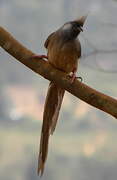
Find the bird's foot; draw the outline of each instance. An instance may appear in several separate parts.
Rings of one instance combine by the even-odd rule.
[[[71,79],[71,83],[73,83],[75,81],[76,77],[76,73],[72,72],[73,73],[69,75]]]
[[[74,74],[73,73],[68,75],[69,76],[71,81],[70,82],[72,83],[76,80],[74,79],[79,79],[82,83],[83,79],[82,77],[78,77]]]
[[[73,70],[69,75],[69,76],[71,79],[71,83],[73,83],[74,82],[76,78],[76,74],[77,70],[75,67]]]
[[[71,82],[72,84],[75,80],[76,79],[80,79],[82,83],[82,77],[78,77],[76,76],[77,68],[72,69],[74,70],[69,74],[70,79],[71,77]]]
[[[45,55],[35,55],[30,58],[33,59],[33,58],[36,59],[47,59],[49,58]]]

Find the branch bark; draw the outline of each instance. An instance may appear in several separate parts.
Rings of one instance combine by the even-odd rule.
[[[117,118],[117,100],[100,92],[99,92],[84,84],[77,80],[76,79],[72,85],[71,85],[70,81],[66,73],[60,71],[54,68],[46,61],[42,59],[35,59],[37,58],[32,59],[32,55],[33,56],[36,54],[29,50],[16,40],[11,34],[7,32],[4,28],[0,27],[0,46],[11,55],[16,59],[35,72],[39,74],[50,81],[52,81],[59,85],[59,86],[63,88],[75,96],[89,104],[111,115],[116,118]]]

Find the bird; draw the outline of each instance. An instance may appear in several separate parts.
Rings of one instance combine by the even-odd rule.
[[[49,35],[47,39],[44,44],[44,45],[47,50],[47,56],[45,55],[37,55],[33,57],[36,58],[44,58],[48,59],[48,63],[49,63],[55,68],[68,74],[72,73],[71,76],[71,86],[74,81],[76,77],[77,67],[78,69],[78,63],[81,56],[81,46],[80,42],[78,38],[79,34],[83,31],[83,26],[87,17],[87,15],[79,18],[75,20],[68,22],[63,25],[57,30]],[[40,145],[38,161],[38,175],[42,176],[44,172],[45,165],[47,158],[48,153],[49,137],[54,133],[56,126],[62,102],[64,96],[65,90],[63,89],[53,82],[50,82],[45,102],[43,116],[43,121],[40,140]]]

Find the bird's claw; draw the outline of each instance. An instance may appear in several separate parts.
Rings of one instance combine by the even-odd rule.
[[[83,80],[83,78],[81,77],[76,77],[73,73],[72,75],[70,74],[67,76],[71,79],[71,83],[72,83],[76,80],[74,79],[80,79],[81,83]]]
[[[81,77],[76,77],[76,79],[80,79],[81,83],[83,80],[83,78]]]

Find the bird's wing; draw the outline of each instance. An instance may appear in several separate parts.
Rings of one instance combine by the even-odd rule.
[[[44,44],[44,46],[47,50],[48,46],[48,45],[51,39],[55,33],[56,32],[54,32],[50,34],[46,40]]]

